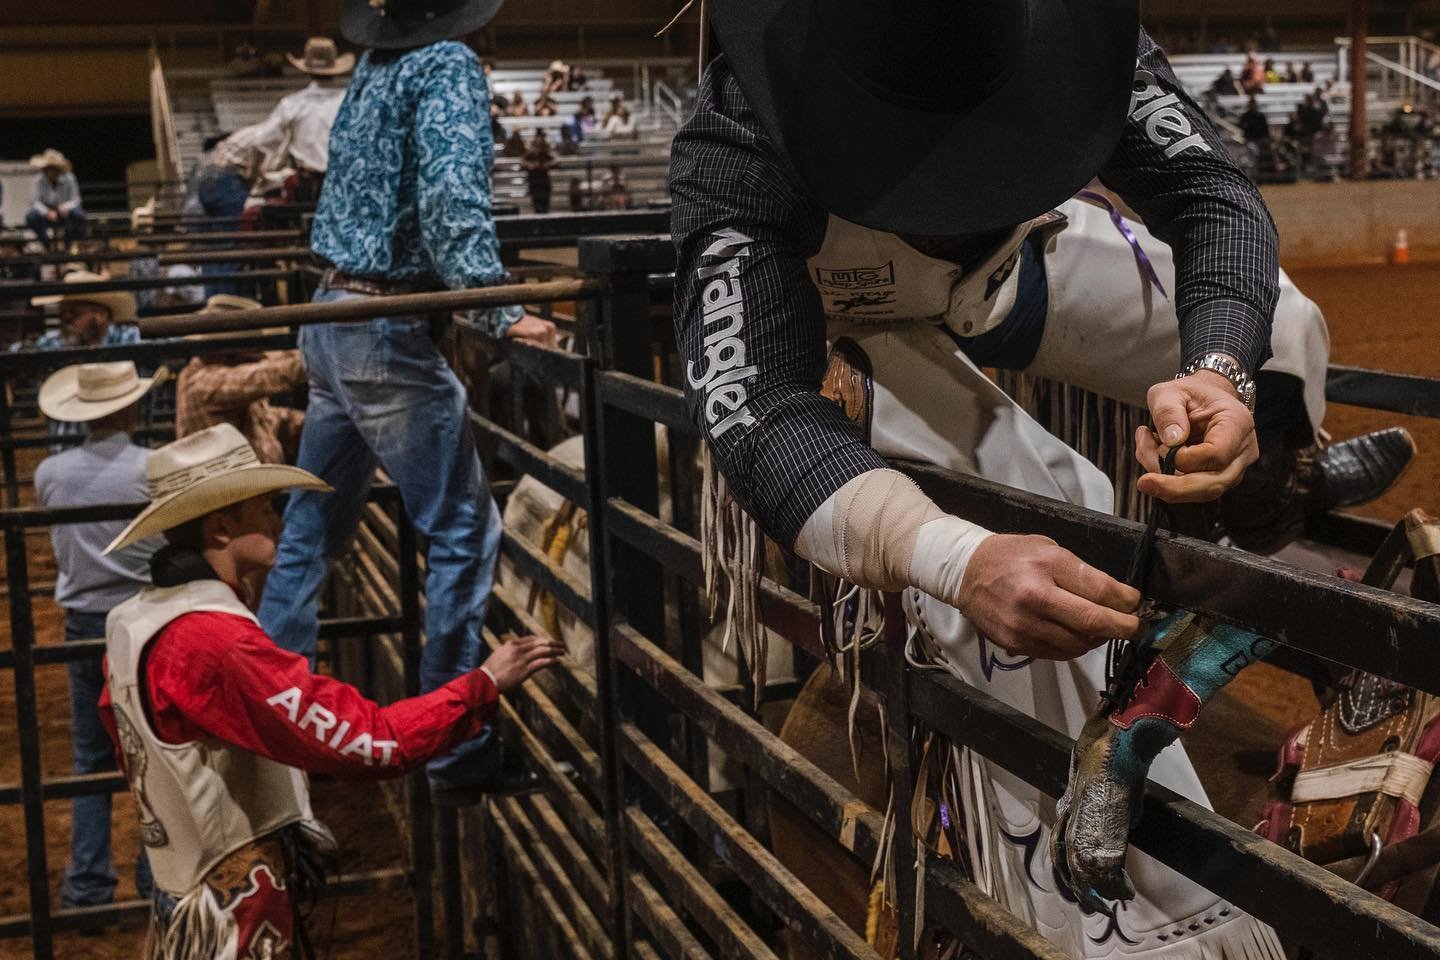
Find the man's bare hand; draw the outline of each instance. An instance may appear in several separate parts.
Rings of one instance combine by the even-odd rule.
[[[502,645],[486,659],[482,665],[491,676],[501,693],[508,693],[519,687],[531,674],[554,664],[565,651],[564,645],[551,640],[532,635],[512,639]]]
[[[1134,613],[1140,602],[1139,592],[1089,565],[1045,536],[996,535],[987,538],[976,550],[967,566],[956,605],[987,639],[1013,655],[1064,661],[1078,656],[1113,638],[1128,638],[1138,631],[1140,623]]]
[[[1137,459],[1148,472],[1136,483],[1140,492],[1170,503],[1204,502],[1214,500],[1238,483],[1247,468],[1259,458],[1253,417],[1227,379],[1209,370],[1200,370],[1190,376],[1157,384],[1150,389],[1147,398],[1155,428],[1142,427],[1136,432]],[[1166,450],[1184,443],[1188,438],[1197,441],[1180,449],[1175,457],[1176,475],[1167,477],[1160,472],[1160,458]]]
[[[558,347],[559,334],[556,325],[551,321],[535,315],[526,314],[507,329],[506,336],[531,342],[536,345],[554,349]]]

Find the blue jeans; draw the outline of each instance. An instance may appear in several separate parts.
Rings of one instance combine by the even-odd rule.
[[[211,217],[241,217],[250,190],[243,177],[231,168],[206,166],[200,173],[196,187],[197,198],[205,215]],[[206,297],[220,294],[248,295],[251,291],[244,290],[241,284],[233,281],[222,281],[205,285]],[[202,275],[231,273],[238,269],[238,263],[204,263],[199,268]],[[223,231],[239,229],[233,225],[216,228]],[[215,245],[212,249],[223,249],[225,245]]]
[[[66,242],[83,238],[86,219],[83,209],[76,207],[61,215],[58,221],[52,221],[45,215],[33,209],[27,213],[26,224],[36,235],[41,244],[49,244],[52,229],[61,229]]]
[[[65,871],[61,901],[63,906],[86,906],[112,902],[117,880],[111,861],[111,795],[105,792],[72,799],[72,824],[71,855]],[[72,662],[68,665],[72,720],[73,772],[78,775],[116,770],[114,746],[100,719],[98,706],[104,680],[101,661],[97,658]],[[104,638],[106,614],[75,611],[65,611],[65,642]],[[148,860],[142,847],[136,863],[135,882],[141,898],[149,899],[152,885]]]
[[[292,491],[275,566],[269,576],[259,612],[260,623],[280,647],[314,658],[318,624],[318,602],[328,563],[348,550],[378,463],[398,486],[409,518],[427,539],[425,641],[420,668],[420,687],[425,693],[478,666],[485,651],[481,629],[493,581],[501,534],[501,520],[480,466],[467,416],[465,390],[440,353],[425,318],[406,316],[303,328],[298,339],[309,377],[309,397],[297,464],[328,482],[336,492]],[[491,735],[489,730],[428,766],[432,786],[461,788],[473,784],[494,757],[482,758]],[[358,298],[359,294],[320,287],[315,303]]]

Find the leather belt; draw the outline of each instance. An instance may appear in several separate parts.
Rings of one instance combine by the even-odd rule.
[[[435,278],[419,278],[403,280],[360,276],[346,273],[334,267],[325,269],[322,279],[322,285],[332,289],[339,289],[372,296],[384,296],[438,291],[446,289],[445,285]]]

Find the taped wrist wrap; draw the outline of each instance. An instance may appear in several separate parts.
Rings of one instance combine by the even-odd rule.
[[[850,480],[817,509],[804,526],[795,545],[796,553],[833,574],[867,589],[898,590],[913,586],[952,603],[973,550],[988,534],[983,528],[944,513],[909,478],[893,469],[868,471]]]

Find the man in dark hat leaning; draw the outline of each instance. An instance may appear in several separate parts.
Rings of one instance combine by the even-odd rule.
[[[1403,430],[1370,435],[1303,457],[1320,423],[1328,339],[1318,310],[1280,277],[1275,229],[1261,199],[1139,23],[1135,0],[875,4],[864,0],[727,0],[710,8],[719,54],[706,67],[694,114],[674,140],[670,170],[677,263],[676,319],[690,408],[736,498],[772,538],[834,575],[868,588],[902,591],[923,651],[968,681],[1075,736],[1104,684],[1104,641],[1136,632],[1138,594],[1045,538],[998,535],[940,509],[881,455],[923,460],[1099,510],[1114,510],[1116,492],[1100,470],[1042,428],[980,371],[983,366],[1025,372],[1147,408],[1154,425],[1134,425],[1140,492],[1172,502],[1206,502],[1230,491],[1220,512],[1233,539],[1268,553],[1296,535],[1307,513],[1379,495],[1414,454]],[[998,773],[986,775],[987,810],[964,810],[996,894],[1079,957],[1115,949],[1109,918],[1083,916],[1030,857],[1047,846],[1048,800]],[[1273,933],[1180,876],[1134,853],[1128,868],[1140,891],[1118,935],[1150,957],[1180,948],[1168,934],[1182,918],[1212,912],[1201,934],[1215,956],[1279,956]],[[874,373],[873,436],[867,436],[819,392],[828,342],[845,336],[863,350]],[[1177,747],[1150,774],[1203,803],[1199,781]],[[1125,448],[1132,437],[1098,416],[1104,446]],[[1145,221],[1127,220],[1103,191],[1084,189],[1097,178]],[[1160,456],[1185,441],[1173,477],[1160,474]]]
[[[431,691],[474,668],[483,656],[481,629],[500,544],[501,522],[475,450],[463,386],[444,360],[437,342],[443,330],[428,316],[393,316],[366,321],[305,327],[298,342],[309,378],[308,402],[297,463],[335,488],[333,496],[302,489],[290,498],[275,567],[268,580],[258,619],[281,647],[313,657],[319,597],[329,559],[347,548],[378,464],[399,486],[408,515],[427,539],[426,640],[420,673],[422,691]],[[478,30],[496,14],[502,0],[345,0],[340,25],[347,40],[364,48],[329,139],[329,164],[310,237],[313,251],[328,267],[314,300],[318,302],[491,285],[505,281],[491,209],[490,176],[493,153],[486,84],[478,56],[456,39]],[[488,731],[427,767],[432,792],[438,803],[471,803],[496,771],[498,756]],[[487,311],[478,321],[495,336],[525,337],[554,344],[554,324],[513,307]]]

